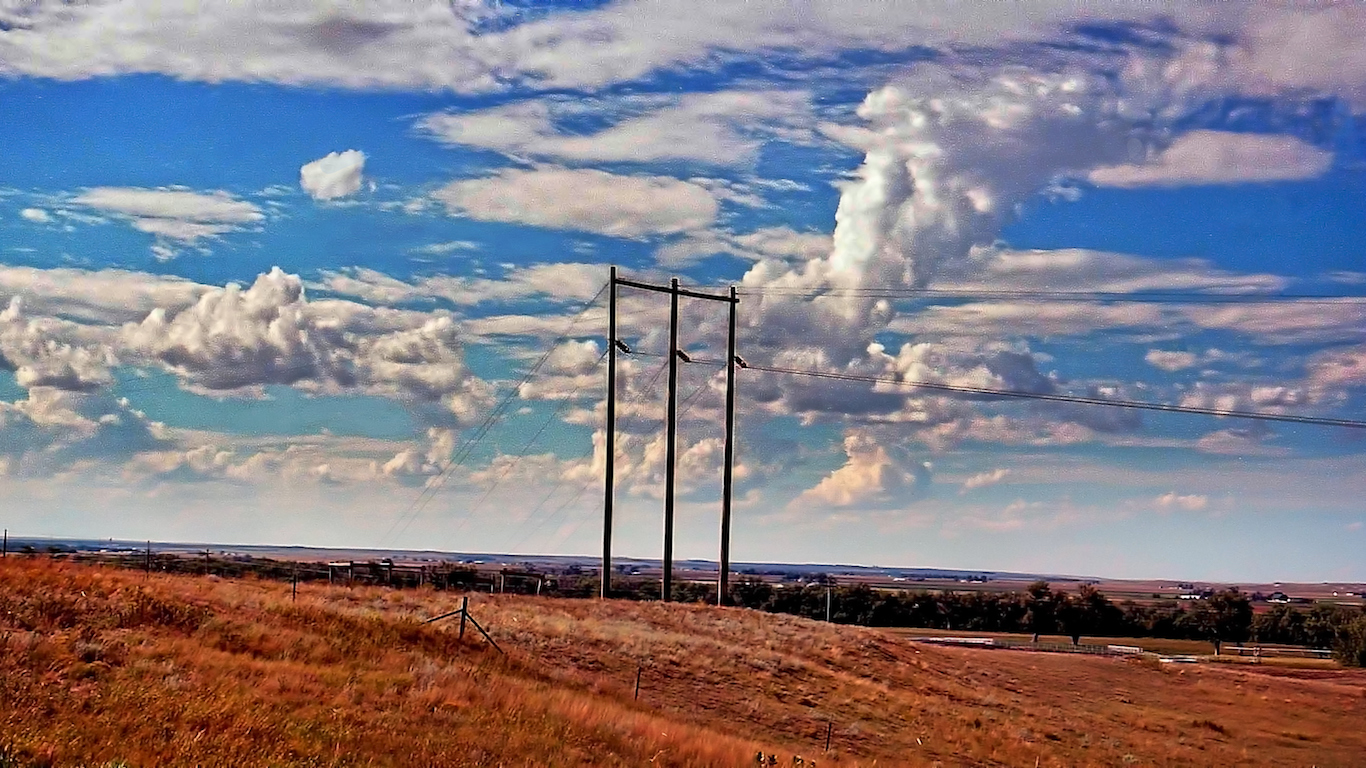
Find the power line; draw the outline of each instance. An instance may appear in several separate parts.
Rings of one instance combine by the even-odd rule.
[[[548,345],[545,352],[526,373],[518,384],[509,390],[502,400],[486,417],[476,430],[473,440],[465,444],[463,451],[456,451],[441,470],[426,483],[422,490],[409,506],[395,521],[381,541],[388,541],[402,521],[398,536],[402,534],[436,494],[445,483],[453,471],[473,454],[474,449],[506,410],[525,384],[538,372],[561,342],[570,336],[574,328],[601,297],[608,287],[605,283],[572,319],[567,324],[563,332]]]
[[[746,367],[750,370],[853,382],[890,384],[904,387],[997,397],[1115,407],[1152,411],[1314,425],[1366,429],[1366,421],[1199,407],[1053,393],[1044,393],[927,382],[908,381],[893,378],[768,366],[750,363]]]
[[[511,549],[515,550],[538,533],[546,523],[555,518],[581,496],[593,484],[599,482],[599,478],[590,477],[588,481],[569,499],[539,521],[535,527],[515,543]],[[654,392],[659,379],[667,366],[667,362],[658,366],[645,385],[626,405],[628,409],[637,405]],[[537,504],[527,516],[526,520],[531,520],[554,496],[565,483],[565,478],[563,474],[547,494]],[[591,443],[586,455],[591,457],[592,449]]]
[[[1075,302],[1184,303],[1201,304],[1263,304],[1280,303],[1350,305],[1366,304],[1366,297],[1325,294],[1261,294],[1091,291],[1070,291],[904,288],[887,287],[873,288],[805,288],[773,286],[774,287],[739,288],[738,293],[743,296],[781,296],[815,298],[824,296],[870,298],[926,298],[992,300],[1017,300]]]
[[[578,393],[583,388],[581,384],[574,387],[572,391],[565,397],[561,401],[524,445],[511,462],[507,464],[500,476],[489,486],[475,504],[470,506],[451,535],[453,536],[459,533],[467,522],[474,517],[475,513],[492,494],[501,483],[524,458],[530,449],[550,425],[564,410],[570,404],[576,401]],[[601,364],[607,353],[606,349],[595,362],[594,368]]]

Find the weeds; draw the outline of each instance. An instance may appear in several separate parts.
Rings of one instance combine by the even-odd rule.
[[[557,765],[733,766],[749,764],[758,750],[788,759],[821,751],[829,727],[832,753],[819,755],[820,766],[924,764],[1072,765],[1165,764],[1274,764],[1299,761],[1311,749],[1321,763],[1347,764],[1366,751],[1366,737],[1349,725],[1366,716],[1362,677],[1327,684],[1246,672],[1267,698],[1247,697],[1228,668],[1196,667],[1178,675],[1141,662],[921,647],[874,630],[833,626],[794,617],[703,606],[479,596],[471,608],[509,653],[497,655],[482,641],[420,619],[450,610],[451,596],[443,593],[302,585],[295,603],[286,584],[114,571],[94,566],[11,559],[0,563],[0,745],[0,768],[136,766]],[[1286,739],[1286,711],[1296,711],[1294,744]],[[1238,722],[1235,746],[1219,722]],[[636,670],[642,670],[640,699],[633,697]]]

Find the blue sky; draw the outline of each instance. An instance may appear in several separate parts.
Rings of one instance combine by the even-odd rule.
[[[1340,419],[1358,418],[1366,401],[1366,138],[1358,128],[1366,105],[1365,12],[1348,5],[1309,12],[1209,4],[887,4],[615,3],[527,10],[505,3],[237,5],[192,13],[131,0],[74,6],[36,2],[0,12],[0,472],[7,528],[28,535],[593,554],[600,536],[605,313],[600,290],[613,263],[639,279],[740,287],[740,353],[756,364],[885,379],[882,385],[747,371],[740,376],[735,555],[740,560],[814,561],[1231,580],[1366,580],[1366,431],[961,395],[914,386],[919,382]],[[648,558],[660,554],[663,390],[656,353],[667,346],[665,307],[653,296],[622,292],[622,338],[642,353],[621,360],[617,553]],[[716,549],[723,393],[715,366],[683,366],[678,555],[710,558]],[[725,342],[721,307],[685,303],[685,346],[714,358]]]

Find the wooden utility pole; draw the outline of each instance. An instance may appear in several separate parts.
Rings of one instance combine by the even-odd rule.
[[[722,489],[722,505],[717,606],[725,605],[728,595],[730,559],[730,534],[732,510],[734,443],[735,377],[735,369],[737,361],[736,348],[736,320],[738,299],[735,286],[730,286],[729,320],[728,327],[724,454]]]
[[[3,542],[3,546],[0,550],[0,557],[7,558],[8,544],[8,540],[7,529],[8,528],[4,529]]]
[[[145,564],[145,568],[146,574],[150,575],[151,565],[151,556],[150,541],[147,541],[146,546]]]
[[[668,286],[648,284],[620,277],[613,267],[609,283],[609,366],[607,399],[604,522],[604,549],[602,583],[602,595],[606,597],[609,583],[612,506],[614,490],[615,433],[615,370],[616,350],[632,351],[616,339],[616,288],[622,286],[658,293],[667,293],[670,297],[670,345],[668,361],[669,373],[666,436],[666,478],[661,597],[665,602],[671,600],[676,470],[677,415],[677,373],[678,361],[692,362],[678,347],[678,309],[680,297],[729,302],[731,306],[731,330],[728,348],[734,361],[740,361],[734,354],[735,305],[739,300],[733,287],[728,295],[716,295],[680,287],[678,279],[673,277]],[[729,518],[726,512],[724,525],[726,532],[723,546],[729,551]],[[723,509],[728,509],[730,496],[728,489]],[[732,415],[730,421],[733,427],[733,394],[729,402]]]
[[[600,598],[605,599],[610,598],[611,561],[614,490],[616,371],[617,334],[616,323],[617,267],[611,266],[608,291],[608,338],[606,342],[608,357],[606,424],[605,429],[605,473],[603,551],[601,571],[601,585]]]
[[[670,282],[670,343],[668,365],[666,436],[666,477],[665,482],[662,599],[665,603],[671,600],[673,553],[673,542],[676,468],[677,369],[678,359],[678,320],[679,280],[673,277]]]
[[[827,585],[826,617],[825,619],[827,623],[831,622],[832,610],[832,591],[831,587]]]

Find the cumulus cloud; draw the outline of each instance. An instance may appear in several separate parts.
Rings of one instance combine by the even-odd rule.
[[[547,158],[578,162],[651,162],[682,160],[723,165],[754,163],[765,139],[776,136],[791,140],[810,140],[813,125],[807,93],[774,91],[723,91],[714,93],[690,94],[668,99],[634,97],[610,101],[552,100],[523,102],[476,112],[434,114],[421,119],[418,127],[445,143],[489,148],[514,156]],[[587,135],[558,131],[555,121],[589,112],[596,118],[613,109],[625,109],[629,115],[607,128]]]
[[[705,228],[715,220],[718,209],[717,200],[702,186],[664,176],[624,176],[588,169],[543,168],[532,170],[508,169],[495,176],[454,182],[433,194],[452,214],[480,220],[517,223],[556,229],[570,229],[628,238],[683,232]]]
[[[321,158],[303,165],[300,170],[300,185],[314,200],[329,200],[350,195],[359,190],[362,183],[366,155],[358,150],[347,150],[342,152],[332,152]]]
[[[1332,154],[1290,136],[1197,130],[1183,135],[1150,161],[1140,164],[1127,164],[1098,168],[1090,172],[1087,179],[1100,186],[1123,187],[1252,183],[1307,179],[1322,175],[1332,164]]]
[[[459,329],[449,316],[379,309],[337,300],[309,301],[300,278],[276,268],[245,288],[235,283],[205,292],[194,305],[177,312],[156,307],[141,322],[124,325],[121,342],[130,362],[156,365],[177,374],[189,386],[208,391],[227,391],[279,383],[318,391],[357,390],[404,400],[419,406],[440,402],[440,411],[424,409],[423,414],[463,422],[487,400],[486,386],[465,369]]]
[[[915,488],[923,493],[930,482],[929,465],[923,464],[913,467],[893,458],[887,449],[868,431],[850,430],[844,440],[845,463],[825,477],[815,486],[803,492],[793,503],[797,505],[819,505],[845,507],[867,503],[886,502],[905,488]]]
[[[1179,510],[1193,512],[1201,511],[1207,508],[1209,504],[1208,496],[1195,494],[1187,495],[1180,495],[1174,492],[1168,492],[1154,499],[1155,505],[1162,510]]]
[[[45,210],[40,208],[25,208],[20,211],[20,216],[26,220],[35,223],[42,224],[49,223],[52,219],[51,215]]]
[[[164,428],[130,406],[126,400],[115,400],[98,395],[62,391],[49,387],[36,387],[30,390],[28,398],[11,403],[0,401],[0,475],[48,476],[70,468],[75,463],[85,461],[107,461],[117,463],[145,451],[155,450],[165,445]]]
[[[79,392],[95,390],[111,382],[110,368],[116,361],[112,351],[98,342],[89,343],[71,342],[82,335],[74,324],[55,318],[33,318],[26,315],[22,297],[14,296],[4,311],[0,311],[0,369],[14,371],[16,384],[26,388],[49,387],[61,390]]]

